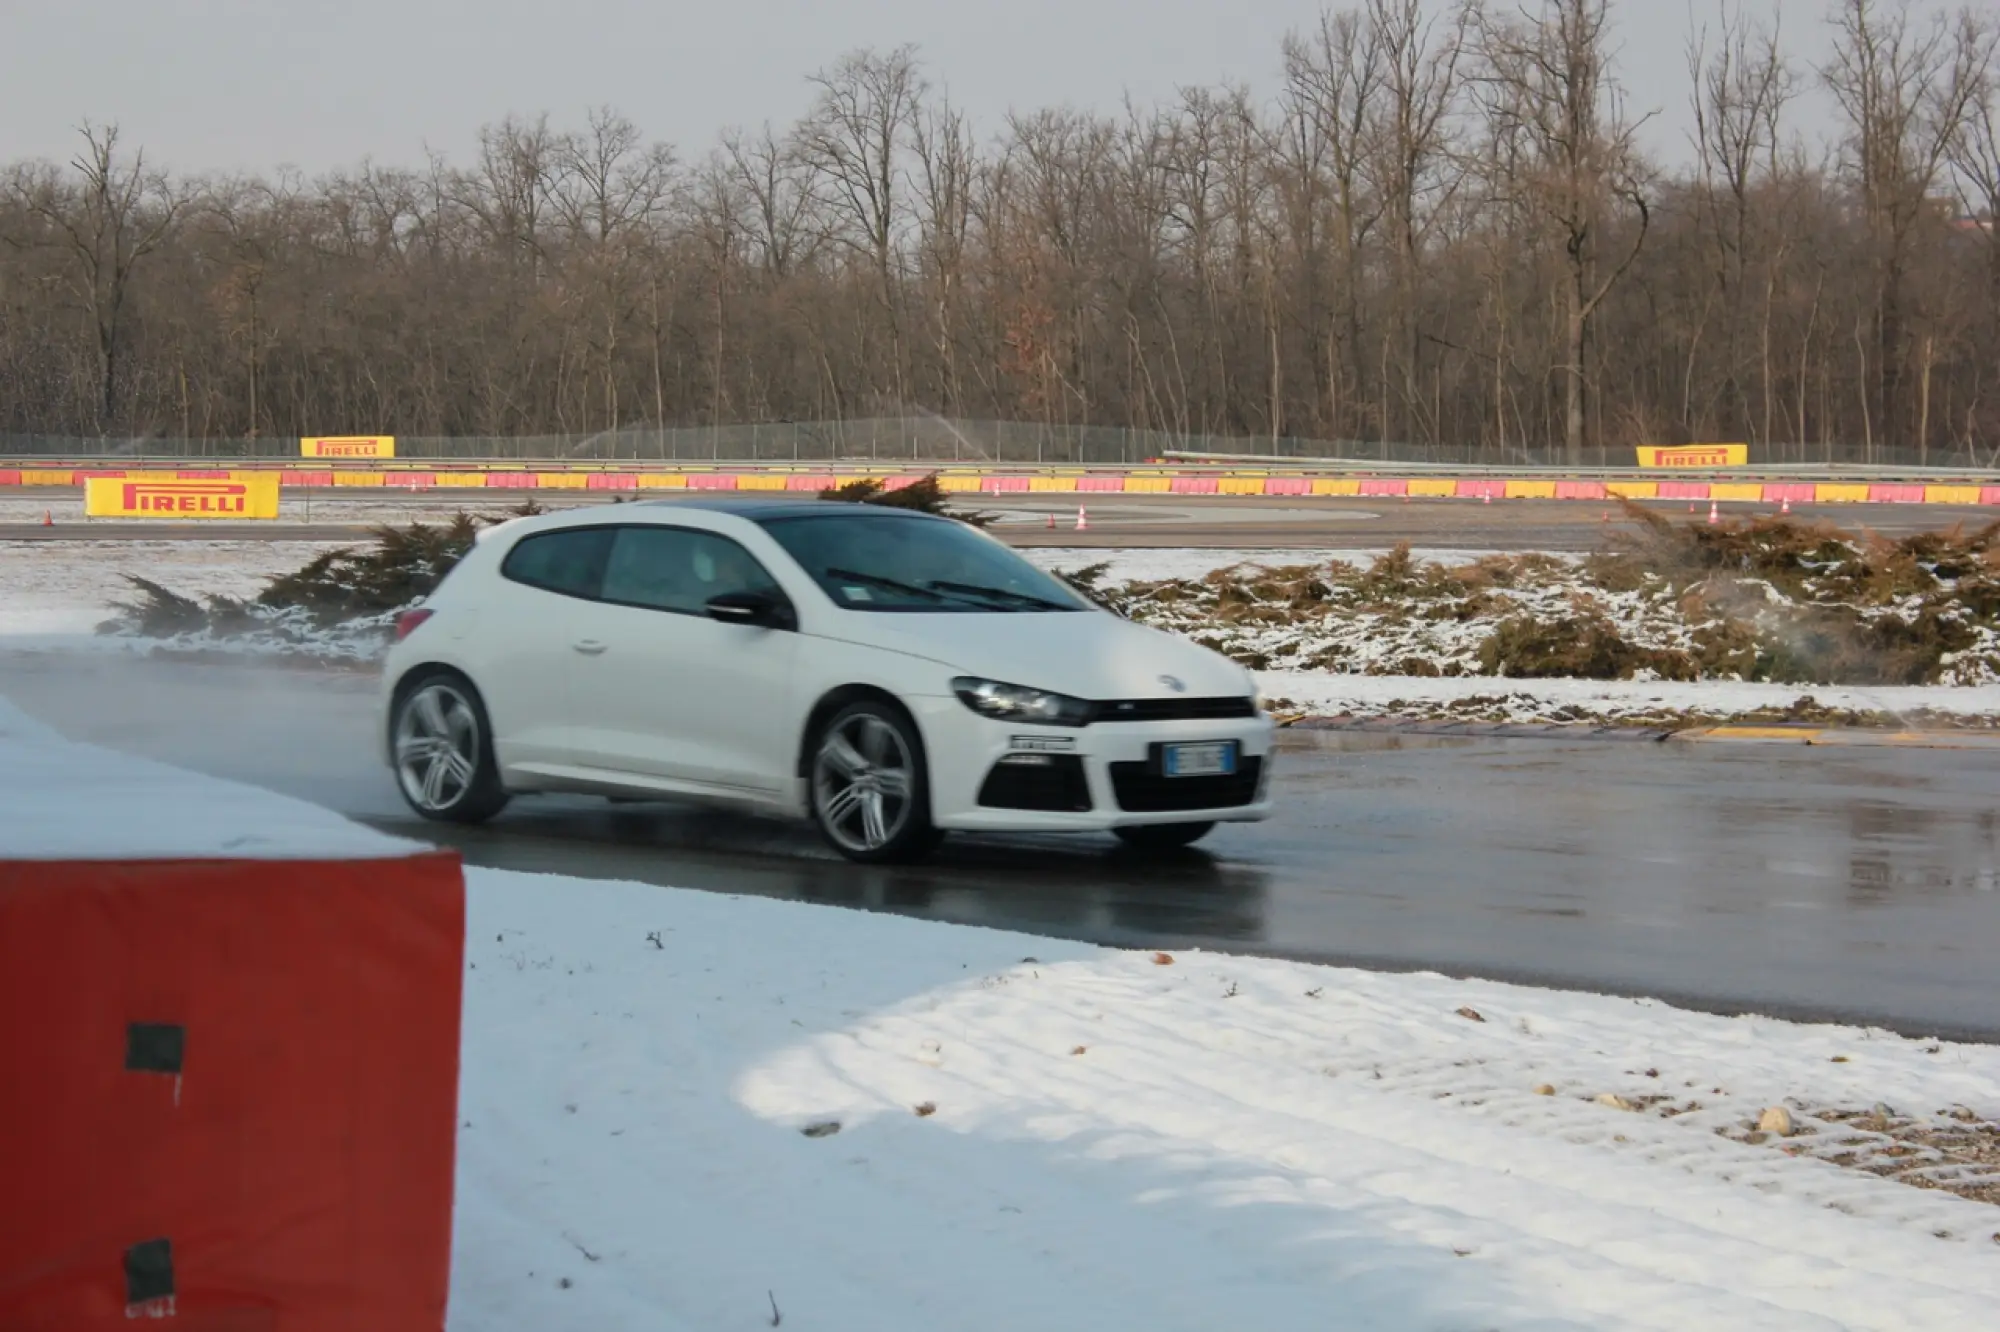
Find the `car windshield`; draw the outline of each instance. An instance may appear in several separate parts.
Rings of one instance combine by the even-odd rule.
[[[839,513],[766,519],[763,526],[838,605],[856,611],[1045,613],[1090,610],[1090,606],[1058,579],[1034,566],[1005,546],[961,522],[863,513]]]

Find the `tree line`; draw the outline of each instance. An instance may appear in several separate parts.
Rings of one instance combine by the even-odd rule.
[[[1723,11],[1692,35],[1683,54],[1695,130],[1683,161],[1651,161],[1617,79],[1618,30],[1611,0],[1473,1],[1439,17],[1414,0],[1362,0],[1285,39],[1274,96],[1218,85],[1109,115],[1050,107],[975,127],[908,48],[851,52],[810,77],[811,108],[794,124],[728,132],[705,151],[660,144],[608,107],[573,129],[519,116],[485,128],[474,160],[412,169],[369,164],[319,177],[177,175],[156,169],[118,126],[84,125],[73,162],[21,162],[0,170],[0,433],[222,439],[358,432],[427,436],[589,435],[618,428],[846,419],[911,413],[1225,436],[1441,444],[1491,451],[1729,440],[1795,454],[1989,460],[2000,447],[2000,25],[1987,7],[1840,0],[1823,64],[1800,63],[1786,34]],[[1807,132],[1799,101],[1816,86],[1839,114],[1832,137]]]

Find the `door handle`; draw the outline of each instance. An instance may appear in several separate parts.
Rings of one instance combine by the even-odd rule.
[[[575,651],[588,655],[597,655],[603,653],[608,646],[604,642],[596,640],[581,640],[572,644]]]

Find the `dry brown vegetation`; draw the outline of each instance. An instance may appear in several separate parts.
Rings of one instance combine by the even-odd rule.
[[[1630,505],[1635,530],[1612,534],[1605,548],[1576,564],[1544,555],[1494,556],[1460,566],[1416,562],[1405,545],[1368,564],[1220,569],[1205,577],[1102,587],[1104,565],[1072,572],[1071,581],[1120,613],[1186,634],[1256,669],[1307,669],[1382,675],[1681,680],[1724,679],[1830,685],[1971,683],[2000,678],[2000,525],[1890,539],[1786,519],[1683,525]]]

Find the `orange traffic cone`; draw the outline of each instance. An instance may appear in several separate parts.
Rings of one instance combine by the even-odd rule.
[[[1048,530],[1054,530],[1056,526],[1053,511],[1047,515],[1047,521],[1046,526]]]
[[[1708,519],[1708,525],[1715,525],[1719,524],[1719,514],[1717,504],[1712,499]]]
[[[41,525],[44,527],[53,527],[52,511],[45,510],[44,518]]]

